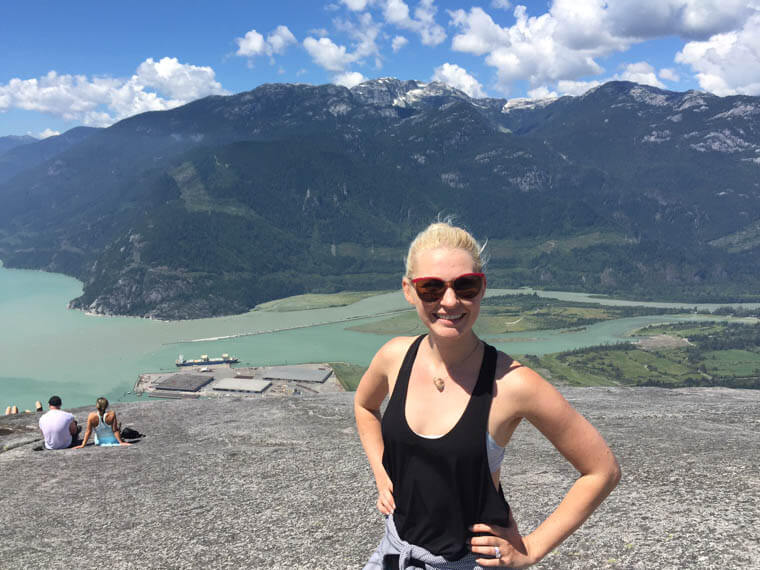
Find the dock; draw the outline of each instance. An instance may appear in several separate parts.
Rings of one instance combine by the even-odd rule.
[[[133,391],[138,395],[145,394],[153,398],[184,399],[232,397],[268,397],[343,392],[344,390],[331,367],[325,363],[313,363],[277,366],[233,367],[228,363],[211,365],[185,366],[176,371],[152,372],[140,374]]]

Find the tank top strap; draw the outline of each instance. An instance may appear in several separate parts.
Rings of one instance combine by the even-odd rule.
[[[403,361],[396,380],[393,391],[389,400],[388,406],[403,406],[406,399],[407,390],[412,368],[414,364],[421,342],[428,335],[424,334],[417,337],[412,343],[408,349]]]
[[[484,342],[484,356],[478,379],[473,394],[487,393],[492,395],[496,369],[497,353],[496,349],[492,346]]]

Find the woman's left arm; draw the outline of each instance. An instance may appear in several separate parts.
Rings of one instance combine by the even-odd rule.
[[[88,441],[93,428],[91,427],[95,417],[97,417],[97,413],[92,412],[88,416],[86,428],[82,443],[74,448],[79,449],[84,448]]]
[[[530,421],[581,474],[552,514],[532,532],[521,539],[508,530],[488,525],[474,525],[474,532],[490,532],[496,536],[477,537],[472,539],[473,551],[490,555],[498,545],[502,559],[486,558],[477,561],[484,566],[497,566],[526,567],[539,561],[556,547],[585,521],[620,481],[621,471],[616,459],[600,434],[583,416],[574,409],[554,387],[529,368],[520,367],[513,370],[499,385],[498,405],[507,407],[506,416],[522,417]]]

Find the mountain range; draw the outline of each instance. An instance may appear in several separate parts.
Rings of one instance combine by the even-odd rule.
[[[416,232],[440,215],[451,215],[488,243],[490,286],[529,285],[649,298],[689,300],[757,300],[760,272],[760,97],[719,97],[696,91],[677,93],[626,82],[609,82],[580,96],[537,101],[471,98],[448,85],[384,78],[347,88],[334,85],[269,84],[237,95],[207,97],[168,111],[142,113],[104,129],[78,128],[44,140],[0,141],[0,257],[6,266],[44,269],[72,275],[84,281],[84,293],[70,305],[98,313],[173,318],[190,318],[243,312],[266,300],[299,293],[399,287],[405,247]]]

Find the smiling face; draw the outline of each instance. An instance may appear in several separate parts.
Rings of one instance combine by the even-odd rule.
[[[403,279],[403,289],[407,301],[415,307],[420,318],[433,335],[443,338],[456,338],[470,333],[479,314],[480,304],[485,288],[475,297],[471,299],[459,298],[451,287],[447,288],[442,298],[438,301],[426,302],[419,298],[409,277]],[[477,271],[472,256],[464,249],[436,248],[419,251],[414,255],[412,278],[423,277],[435,277],[445,281],[451,281],[463,275]]]

